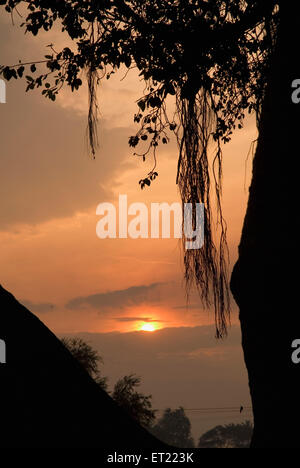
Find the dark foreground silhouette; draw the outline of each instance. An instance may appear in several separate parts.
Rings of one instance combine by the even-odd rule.
[[[116,404],[92,379],[82,368],[50,330],[35,316],[16,300],[14,296],[0,286],[0,338],[6,342],[6,364],[0,364],[0,447],[28,447],[37,448],[42,447],[83,448],[88,447],[128,449],[158,448],[159,450],[167,447],[141,427],[125,413]]]

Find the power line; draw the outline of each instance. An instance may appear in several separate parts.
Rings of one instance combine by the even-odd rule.
[[[184,411],[194,411],[203,412],[203,414],[210,413],[225,413],[232,412],[230,413],[240,412],[241,407],[237,407],[212,407],[192,408],[184,408]],[[242,412],[247,412],[252,411],[252,407],[250,406],[244,406]],[[165,411],[165,407],[164,409],[157,409],[154,411]]]

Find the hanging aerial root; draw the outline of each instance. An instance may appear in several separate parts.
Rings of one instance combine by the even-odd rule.
[[[97,100],[98,76],[97,72],[92,65],[87,69],[87,78],[89,98],[88,113],[88,122],[87,129],[88,145],[94,159],[98,144],[97,124],[98,118],[98,105]]]
[[[178,134],[178,141],[180,150],[178,168],[177,181],[181,195],[182,203],[191,203],[193,207],[193,230],[196,225],[196,203],[204,203],[204,245],[197,249],[185,249],[185,236],[183,235],[185,278],[188,293],[192,285],[196,285],[204,304],[209,307],[213,302],[215,313],[216,335],[219,339],[227,334],[227,327],[230,322],[230,312],[229,289],[227,266],[228,260],[228,252],[226,238],[226,224],[222,215],[221,199],[222,165],[222,152],[219,144],[212,168],[214,177],[217,209],[217,225],[219,234],[216,247],[213,237],[214,227],[212,223],[212,218],[209,162],[208,161],[208,146],[211,136],[215,129],[216,121],[209,95],[205,91],[201,91],[195,96],[188,99],[177,96],[177,112],[181,120],[181,128]]]

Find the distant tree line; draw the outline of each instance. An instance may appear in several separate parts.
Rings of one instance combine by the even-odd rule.
[[[141,383],[141,378],[133,374],[126,375],[118,380],[115,384],[111,393],[108,389],[107,377],[103,377],[99,368],[99,363],[103,363],[103,360],[97,351],[93,349],[90,345],[80,338],[61,338],[64,345],[78,361],[82,366],[101,388],[111,395],[118,405],[120,406],[144,427],[151,427],[155,419],[155,412],[152,408],[151,395],[145,395],[137,390]]]
[[[162,416],[156,421],[156,412],[152,407],[152,395],[145,395],[137,390],[141,383],[141,378],[135,374],[125,375],[116,382],[112,391],[108,390],[108,379],[102,375],[99,367],[99,363],[103,363],[103,360],[97,351],[90,345],[80,338],[62,338],[62,342],[65,346],[100,387],[111,395],[118,405],[132,417],[159,439],[168,444],[175,447],[186,448],[191,448],[195,447],[195,443],[191,433],[191,424],[189,419],[186,415],[183,406],[176,409],[166,408]],[[246,421],[240,424],[219,425],[208,431],[200,437],[197,448],[248,448],[250,444],[253,428],[251,421]]]

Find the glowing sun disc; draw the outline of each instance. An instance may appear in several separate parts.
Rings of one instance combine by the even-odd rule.
[[[151,332],[155,331],[155,326],[153,324],[149,323],[145,323],[141,328],[140,330],[145,331]]]

